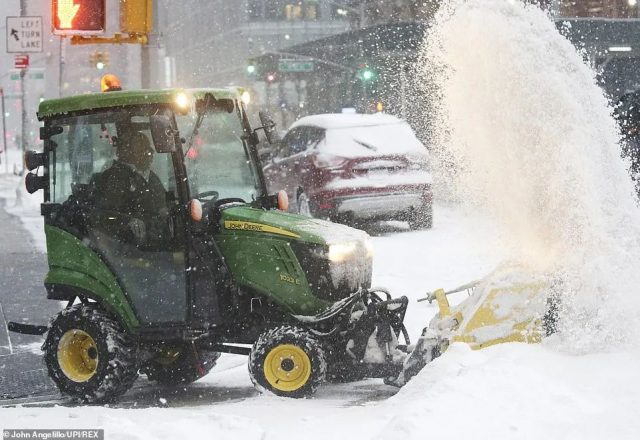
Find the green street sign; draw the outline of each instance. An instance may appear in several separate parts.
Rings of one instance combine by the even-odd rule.
[[[314,62],[306,60],[283,59],[278,62],[278,71],[285,73],[291,73],[312,72],[314,69]]]

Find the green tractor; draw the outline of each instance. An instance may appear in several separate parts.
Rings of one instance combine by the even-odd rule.
[[[403,323],[408,298],[393,298],[383,289],[371,289],[372,249],[367,233],[321,220],[286,213],[285,194],[268,195],[257,152],[257,130],[263,129],[269,138],[275,125],[267,116],[261,115],[262,128],[252,129],[238,89],[174,89],[107,92],[43,101],[38,109],[44,151],[25,154],[27,191],[44,190],[41,212],[44,217],[49,270],[44,281],[48,298],[67,304],[46,326],[10,323],[10,331],[46,335],[43,350],[48,373],[62,393],[85,402],[113,402],[130,388],[140,373],[161,385],[174,386],[196,381],[212,370],[221,352],[249,355],[249,375],[256,387],[282,396],[299,397],[311,395],[324,380],[350,380],[366,377],[396,378],[401,371],[409,342]],[[407,345],[398,344],[402,334]]]

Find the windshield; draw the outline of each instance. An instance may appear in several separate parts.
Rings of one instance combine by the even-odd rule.
[[[320,145],[322,152],[344,157],[363,157],[389,155],[403,155],[407,154],[426,155],[428,151],[417,138],[409,125],[403,122],[388,124],[334,128],[327,129],[325,137],[326,142]]]
[[[188,139],[185,161],[190,186],[193,197],[206,200],[229,198],[239,198],[246,201],[254,200],[259,193],[256,173],[250,160],[246,142],[242,139],[243,131],[239,115],[236,110],[228,111],[230,107],[218,108],[214,106],[205,110],[199,126],[195,127],[198,117],[196,113],[177,117],[180,133]],[[198,129],[193,136],[194,128]]]
[[[130,140],[135,136],[142,136],[153,150],[151,156],[152,160],[147,169],[158,177],[165,189],[175,195],[176,189],[173,167],[170,154],[157,153],[150,129],[150,116],[164,111],[164,107],[148,106],[142,106],[108,110],[89,114],[65,116],[52,120],[53,125],[60,127],[62,131],[50,138],[57,145],[50,157],[50,170],[53,176],[51,186],[50,201],[63,204],[72,194],[76,195],[98,179],[100,175],[118,160],[127,162]]]

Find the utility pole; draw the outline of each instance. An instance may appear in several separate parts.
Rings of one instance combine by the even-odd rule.
[[[160,6],[158,5],[150,4],[149,7],[153,7],[152,12],[153,30],[148,36],[148,42],[141,46],[141,88],[156,88],[160,86],[158,67],[158,61],[161,44],[160,17],[159,18]]]
[[[6,139],[6,130],[5,107],[5,103],[4,90],[0,87],[0,109],[2,113],[2,132],[3,146],[3,150],[5,154],[5,172],[7,175],[9,171],[8,164],[8,155]]]
[[[64,81],[64,72],[66,52],[64,42],[64,38],[59,38],[59,97],[63,97]]]

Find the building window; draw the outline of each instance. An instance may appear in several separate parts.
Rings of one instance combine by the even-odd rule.
[[[300,2],[295,4],[286,4],[284,8],[284,13],[286,21],[295,21],[302,20],[303,16],[303,6]]]
[[[249,0],[247,7],[247,13],[250,21],[256,21],[261,20],[264,16],[264,0]]]
[[[255,21],[263,19],[269,21],[317,21],[320,17],[320,8],[317,1],[313,0],[302,1],[282,0],[250,0],[247,10],[250,20]]]

